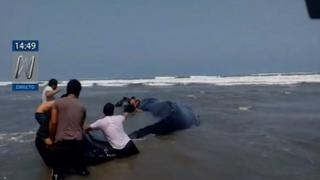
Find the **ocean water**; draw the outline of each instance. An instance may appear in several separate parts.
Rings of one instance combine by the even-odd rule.
[[[244,77],[229,77],[233,78],[242,78],[242,83],[232,84],[200,83],[167,83],[177,78],[167,77],[155,78],[153,82],[160,78],[162,84],[146,84],[138,80],[131,80],[139,83],[124,83],[120,86],[107,86],[105,81],[96,81],[84,88],[80,97],[88,110],[87,124],[101,117],[103,105],[107,102],[115,102],[125,96],[134,96],[142,98],[155,97],[164,100],[171,100],[181,104],[190,106],[200,116],[201,125],[187,130],[181,131],[165,136],[148,136],[144,139],[135,142],[141,153],[130,158],[112,161],[88,168],[91,173],[89,177],[70,176],[66,179],[107,179],[120,180],[139,179],[143,180],[178,179],[258,180],[281,180],[285,179],[296,180],[320,180],[320,87],[318,75],[308,75],[309,79],[303,74],[289,80],[291,75],[285,76],[286,81],[278,75],[266,76],[258,75],[263,78],[263,83]],[[10,91],[10,86],[3,84],[0,89],[0,179],[27,179],[40,180],[48,178],[49,172],[43,163],[34,145],[35,132],[38,127],[33,114],[37,106],[41,102],[40,93],[15,93]],[[125,128],[128,133],[156,121],[151,115],[146,113],[140,113],[125,121]],[[201,77],[209,82],[213,81],[211,77]]]

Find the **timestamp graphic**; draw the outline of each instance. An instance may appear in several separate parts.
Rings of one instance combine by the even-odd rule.
[[[32,51],[39,51],[39,41],[37,40],[13,40],[12,43],[12,50],[13,52],[18,51],[27,51],[25,52]]]
[[[12,51],[13,55],[12,58],[13,62],[12,71],[12,90],[15,91],[37,91],[38,89],[38,84],[37,79],[38,71],[39,57],[38,53],[39,49],[39,41],[37,40],[13,40],[12,43]]]

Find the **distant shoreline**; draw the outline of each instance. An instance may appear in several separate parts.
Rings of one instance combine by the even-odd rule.
[[[248,75],[238,76],[159,76],[151,78],[124,79],[98,79],[94,80],[82,79],[81,82],[84,87],[101,86],[115,87],[131,85],[163,86],[181,85],[194,84],[210,84],[220,86],[248,85],[286,85],[304,83],[320,83],[320,73],[308,72],[300,72],[296,73],[265,73]],[[7,86],[13,83],[10,81],[4,81],[0,82],[0,86]],[[60,86],[66,86],[67,80],[59,81]],[[40,87],[46,85],[47,81],[38,81]]]

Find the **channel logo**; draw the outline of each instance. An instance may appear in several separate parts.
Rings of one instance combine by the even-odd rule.
[[[12,54],[13,52],[12,60],[13,64],[12,73],[12,91],[38,91],[39,87],[38,86],[38,71],[39,57],[38,53],[39,45],[39,41],[35,40],[13,40],[12,43]]]

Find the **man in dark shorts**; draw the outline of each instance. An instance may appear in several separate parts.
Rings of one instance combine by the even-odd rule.
[[[44,103],[43,103],[39,106],[38,107],[35,114],[35,118],[39,124],[40,125],[38,130],[36,134],[35,144],[43,160],[48,167],[52,166],[53,157],[52,156],[52,151],[47,147],[53,143],[49,137],[49,125],[51,113],[51,110],[54,103],[54,101],[49,101]]]
[[[101,130],[111,147],[110,153],[115,154],[117,158],[122,158],[130,156],[139,153],[139,151],[135,145],[125,132],[123,127],[123,123],[127,118],[127,112],[123,115],[114,115],[114,106],[112,103],[108,103],[104,105],[103,112],[105,116],[105,117],[101,119],[99,119],[95,122],[91,124],[87,129],[86,127],[86,132],[88,132],[94,130]]]
[[[55,159],[53,165],[53,172],[51,178],[54,179],[63,179],[63,175],[67,170],[73,169],[76,173],[84,176],[89,174],[86,167],[85,158],[85,154],[83,142],[83,127],[86,116],[86,110],[82,103],[78,99],[81,89],[81,83],[77,80],[73,79],[68,82],[67,87],[67,96],[54,102],[51,114],[52,117],[50,123],[50,138],[54,141],[53,148],[54,146]]]

